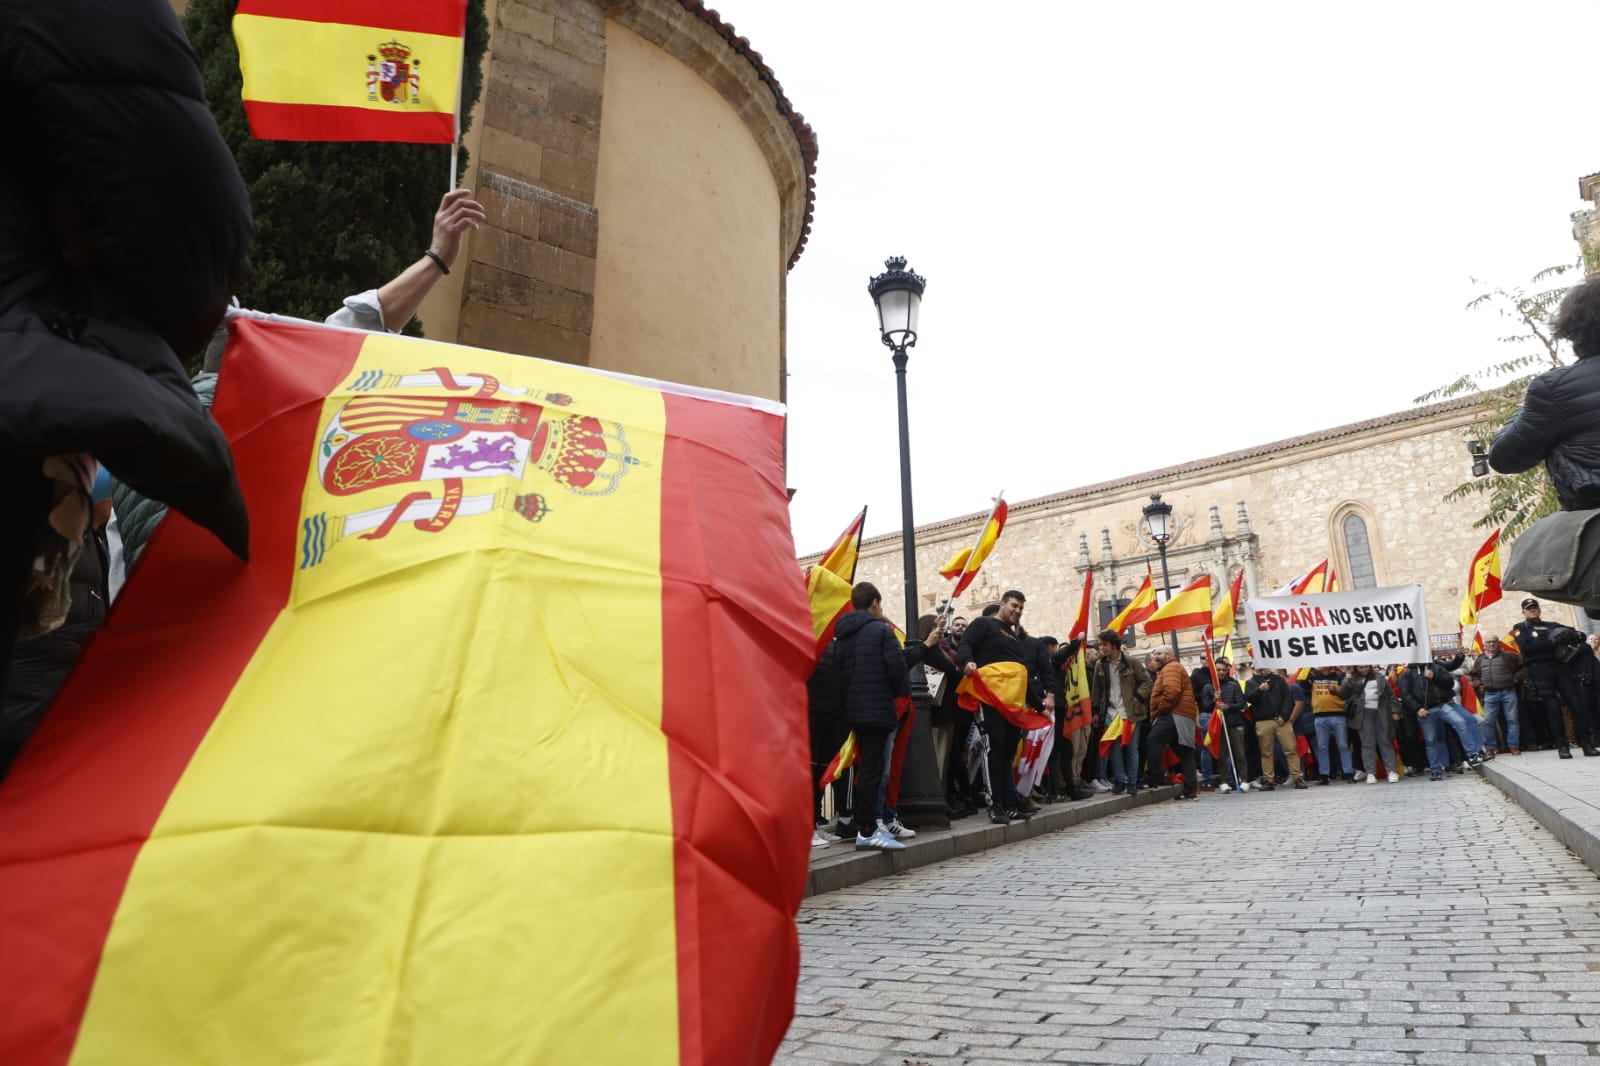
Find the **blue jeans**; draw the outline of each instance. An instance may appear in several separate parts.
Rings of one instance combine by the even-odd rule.
[[[1495,743],[1497,735],[1495,724],[1497,718],[1503,714],[1505,722],[1507,745],[1515,750],[1520,748],[1519,708],[1516,689],[1511,688],[1497,691],[1485,691],[1483,695],[1483,712],[1480,722],[1480,728],[1486,745]]]
[[[1334,714],[1314,714],[1314,726],[1316,738],[1316,753],[1319,772],[1326,778],[1329,774],[1329,738],[1333,739],[1339,755],[1343,774],[1348,777],[1352,772],[1352,762],[1348,742],[1347,722],[1342,712]]]
[[[1141,730],[1136,726],[1127,744],[1113,747],[1108,757],[1113,783],[1122,783],[1130,790],[1136,790],[1139,786],[1139,775]]]
[[[1481,754],[1482,746],[1477,720],[1458,703],[1450,701],[1436,707],[1428,708],[1426,717],[1422,719],[1430,770],[1437,772],[1445,770],[1448,763],[1448,747],[1445,741],[1444,729],[1447,725],[1456,732],[1466,753],[1469,757]]]
[[[1204,746],[1204,739],[1207,734],[1209,724],[1214,712],[1204,712],[1199,715],[1198,723],[1197,742],[1200,753],[1200,780],[1207,785],[1214,783],[1215,771],[1215,761],[1209,749]]]

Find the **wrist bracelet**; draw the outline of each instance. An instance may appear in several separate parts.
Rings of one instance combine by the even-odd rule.
[[[444,275],[450,275],[450,268],[445,263],[439,254],[430,248],[422,254],[431,259]]]

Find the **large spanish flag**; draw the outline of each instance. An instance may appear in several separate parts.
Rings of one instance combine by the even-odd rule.
[[[803,715],[813,644],[787,524],[780,413],[760,401],[706,397],[571,366],[386,335],[236,318],[214,413],[230,439],[253,522],[252,562],[243,565],[185,519],[171,514],[43,726],[0,789],[0,1061],[10,1066],[117,1063],[766,1063],[790,1020],[799,957],[793,918],[805,887],[810,796]]]
[[[456,110],[461,75],[467,0],[239,0],[232,26],[240,57],[243,105],[255,138],[307,141],[380,141],[451,144],[456,138]]]

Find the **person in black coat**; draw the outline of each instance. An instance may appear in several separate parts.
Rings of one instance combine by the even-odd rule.
[[[0,95],[6,102],[6,153],[0,157],[0,337],[0,491],[8,505],[0,530],[0,682],[9,666],[17,634],[39,628],[17,611],[39,556],[50,560],[48,581],[64,581],[87,524],[81,502],[94,478],[92,457],[137,490],[181,510],[242,558],[248,551],[248,520],[227,443],[190,388],[182,359],[199,351],[248,275],[252,222],[245,185],[205,103],[202,73],[167,0],[11,0],[0,4]],[[45,461],[82,472],[76,477],[46,476]]]
[[[837,622],[833,666],[839,681],[845,725],[856,732],[858,757],[854,799],[854,817],[857,849],[901,850],[904,846],[879,825],[878,799],[884,770],[887,739],[897,723],[896,700],[910,697],[909,680],[905,656],[891,626],[882,617],[881,595],[873,584],[861,581],[852,589],[852,610]]]
[[[1029,666],[1028,705],[1054,709],[1054,695],[1040,691],[1033,678],[1033,658],[1016,631],[1027,600],[1019,590],[1007,590],[994,615],[981,617],[969,625],[957,650],[964,674],[972,675],[981,667],[1001,662],[1014,662]],[[1022,730],[1008,722],[997,709],[982,704],[979,713],[979,725],[989,738],[988,764],[991,786],[996,794],[990,797],[990,818],[996,824],[1008,824],[1013,820],[1031,815],[1016,789],[1012,769],[1012,757],[1022,736]]]
[[[1600,357],[1600,306],[1600,278],[1591,278],[1571,290],[1564,298],[1551,324],[1553,337],[1571,342],[1577,361],[1542,373],[1530,382],[1520,409],[1496,436],[1487,455],[1491,466],[1503,474],[1521,473],[1544,461],[1562,509],[1570,511],[1600,508]]]
[[[1578,689],[1575,677],[1559,657],[1555,637],[1558,631],[1567,628],[1543,619],[1541,605],[1537,599],[1529,597],[1521,601],[1524,618],[1511,629],[1524,665],[1546,711],[1551,735],[1557,746],[1560,758],[1569,760],[1572,756],[1560,710],[1564,705],[1572,715],[1574,727],[1585,756],[1600,756],[1600,748],[1595,747],[1595,725],[1592,699]]]

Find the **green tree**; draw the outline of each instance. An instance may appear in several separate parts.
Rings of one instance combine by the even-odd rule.
[[[183,24],[204,72],[208,104],[248,186],[255,224],[254,276],[239,295],[245,306],[319,321],[337,308],[342,297],[383,284],[417,259],[430,240],[433,216],[445,191],[450,146],[433,144],[297,142],[256,140],[251,136],[241,101],[241,72],[231,24],[237,0],[191,0]],[[481,58],[487,46],[488,29],[483,0],[469,0],[462,93],[463,129],[482,90]],[[364,78],[365,56],[353,60]],[[420,323],[413,321],[407,332],[421,333]]]
[[[1509,325],[1510,332],[1498,339],[1515,350],[1515,355],[1464,375],[1415,399],[1419,405],[1476,393],[1482,396],[1482,416],[1472,429],[1472,438],[1486,450],[1498,432],[1514,415],[1533,376],[1571,361],[1570,349],[1552,335],[1550,321],[1570,286],[1550,283],[1582,265],[1577,262],[1548,267],[1534,275],[1527,287],[1492,287],[1467,304],[1468,310],[1490,310]],[[1515,476],[1493,473],[1464,481],[1445,493],[1445,501],[1477,498],[1484,511],[1473,524],[1480,528],[1500,527],[1507,538],[1558,509],[1558,502],[1543,463]]]

